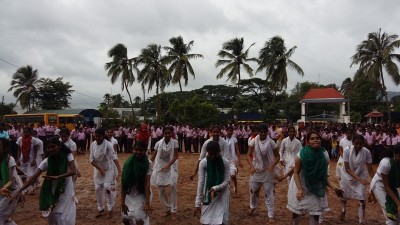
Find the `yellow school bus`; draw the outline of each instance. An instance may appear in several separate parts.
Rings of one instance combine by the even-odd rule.
[[[58,114],[52,113],[39,113],[37,114],[13,114],[5,115],[3,119],[3,122],[7,124],[27,125],[34,124],[34,128],[38,127],[39,123],[43,122],[46,125],[53,125],[58,127],[59,125],[59,118]]]
[[[78,114],[58,114],[59,122],[60,127],[64,127],[64,126],[71,131],[71,130],[75,129],[75,126],[79,125],[77,124],[81,124],[84,122],[84,118],[82,115]]]

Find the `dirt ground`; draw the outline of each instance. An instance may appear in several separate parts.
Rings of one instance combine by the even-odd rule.
[[[194,225],[200,224],[198,219],[193,217],[193,213],[197,184],[197,178],[193,181],[189,181],[189,175],[194,170],[194,166],[198,158],[198,154],[179,153],[179,172],[178,195],[178,217],[177,221],[173,221],[168,217],[161,217],[161,209],[156,188],[152,187],[153,195],[152,208],[153,210],[150,216],[150,223],[153,225],[167,225],[171,224]],[[92,178],[93,174],[93,167],[88,161],[88,154],[84,155],[79,155],[77,159],[82,176],[76,183],[76,192],[80,202],[77,206],[77,219],[76,224],[83,225],[93,224],[98,225],[122,224],[119,211],[120,201],[120,197],[118,193],[117,203],[113,211],[113,218],[109,220],[102,218],[94,218],[97,211],[97,207],[94,192],[94,186]],[[245,166],[239,170],[238,178],[239,194],[239,198],[231,198],[230,221],[231,225],[254,224],[268,224],[267,214],[262,190],[261,195],[260,207],[257,215],[249,217],[246,213],[249,207],[248,181],[249,177],[248,165],[245,159],[245,155],[242,155],[242,161]],[[41,212],[38,209],[38,189],[34,196],[27,196],[24,208],[18,207],[12,218],[18,225],[40,225],[47,224],[47,220],[41,216]],[[332,191],[329,195],[329,206],[332,210],[326,214],[324,224],[328,225],[339,224],[358,224],[358,202],[353,200],[348,203],[347,217],[345,221],[339,221],[340,207],[340,202]],[[276,184],[275,209],[275,214],[276,224],[286,225],[290,224],[291,214],[286,208],[287,198],[287,190],[288,186],[286,180]],[[384,219],[381,208],[378,204],[367,204],[366,211],[366,224],[384,224]],[[335,167],[336,163],[332,162],[330,166],[333,180],[338,186],[338,181],[334,175]],[[119,161],[122,167],[124,160],[130,155],[126,154],[119,154]],[[308,214],[302,217],[300,224],[308,224]]]

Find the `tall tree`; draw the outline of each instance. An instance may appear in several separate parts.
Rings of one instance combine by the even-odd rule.
[[[188,75],[191,74],[194,79],[195,74],[191,64],[189,60],[199,58],[203,58],[203,55],[199,54],[189,54],[194,43],[193,40],[186,44],[181,36],[176,37],[172,37],[169,41],[172,47],[162,47],[167,50],[167,56],[165,57],[168,63],[172,63],[169,68],[169,73],[173,74],[172,79],[172,83],[174,84],[178,83],[182,93],[182,87],[181,82],[182,78],[186,87],[188,83]]]
[[[350,92],[351,94],[352,86],[352,79],[348,77],[348,78],[345,79],[342,83],[340,87],[340,91],[344,96],[349,97]]]
[[[224,66],[217,75],[217,79],[222,78],[226,73],[228,77],[227,80],[229,80],[233,83],[237,83],[237,101],[240,95],[241,68],[243,68],[249,75],[251,77],[254,75],[253,70],[247,62],[259,62],[256,58],[248,58],[250,48],[256,43],[253,43],[245,50],[243,38],[235,38],[228,41],[223,44],[222,48],[223,49],[219,51],[218,56],[222,58],[216,61],[215,67]],[[239,119],[239,108],[236,108],[237,119]]]
[[[400,84],[400,76],[398,67],[395,61],[400,62],[400,54],[396,54],[395,52],[400,46],[400,41],[397,34],[388,34],[385,32],[381,33],[381,29],[377,32],[369,33],[367,39],[361,42],[356,49],[356,53],[352,57],[352,61],[351,66],[355,64],[359,66],[359,71],[365,74],[368,79],[379,85],[380,91],[384,94],[386,106],[389,118],[391,121],[390,106],[388,99],[384,76],[384,70],[392,80],[396,86]]]
[[[143,67],[138,74],[138,80],[141,84],[143,88],[147,85],[148,92],[152,91],[153,86],[156,86],[156,93],[158,101],[157,106],[157,119],[160,120],[161,116],[160,100],[159,95],[160,91],[163,92],[166,86],[168,86],[171,80],[171,76],[166,66],[167,59],[162,55],[161,50],[161,46],[154,44],[149,44],[147,47],[141,50],[141,54],[135,58],[135,66],[143,66]]]
[[[34,102],[35,102],[34,98],[37,88],[39,76],[38,70],[34,70],[31,65],[26,65],[28,66],[18,68],[16,72],[13,74],[12,79],[10,83],[11,87],[7,90],[9,92],[13,91],[13,94],[17,99],[23,109],[27,108],[30,112],[34,107]]]
[[[126,90],[130,101],[130,105],[132,112],[132,118],[135,122],[135,115],[134,111],[132,98],[128,87],[132,86],[135,79],[133,72],[133,59],[129,59],[127,55],[127,48],[123,44],[119,43],[113,47],[108,51],[108,56],[113,60],[105,64],[105,68],[108,72],[107,71],[107,76],[111,78],[111,83],[114,84],[118,79],[121,75],[121,89],[122,91]]]
[[[54,80],[47,78],[43,78],[39,80],[40,85],[37,91],[37,98],[38,106],[43,109],[48,110],[58,110],[66,108],[69,108],[70,104],[69,100],[71,99],[71,93],[75,90],[71,90],[72,86],[69,82],[63,82],[63,77],[59,77]]]
[[[259,55],[259,67],[256,72],[259,72],[265,69],[266,73],[266,79],[271,85],[274,92],[274,97],[272,101],[272,105],[274,104],[277,91],[285,90],[287,87],[288,78],[287,73],[287,68],[289,68],[296,71],[302,77],[304,73],[300,66],[290,59],[292,55],[297,47],[295,46],[287,51],[283,38],[279,36],[275,36],[270,39],[266,41],[264,47],[260,50]]]

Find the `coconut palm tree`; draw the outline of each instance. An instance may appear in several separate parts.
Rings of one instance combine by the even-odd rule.
[[[359,64],[359,70],[363,72],[366,77],[378,85],[380,90],[384,95],[389,118],[391,122],[390,105],[388,99],[384,76],[384,70],[397,87],[400,83],[400,78],[398,66],[395,62],[396,60],[400,63],[400,54],[396,54],[395,52],[400,46],[400,41],[397,34],[388,34],[385,32],[381,33],[381,29],[377,32],[369,33],[367,39],[361,42],[356,49],[356,53],[352,57],[352,61],[351,66],[355,64]]]
[[[304,76],[304,73],[300,66],[293,62],[290,58],[294,52],[297,47],[295,46],[287,51],[283,38],[279,36],[275,36],[270,39],[266,41],[264,47],[260,50],[259,55],[259,67],[256,72],[264,70],[266,71],[266,81],[270,83],[274,92],[274,96],[272,102],[273,105],[278,91],[286,89],[288,80],[287,71],[288,67],[296,71],[300,76]]]
[[[27,108],[29,112],[34,109],[34,101],[35,103],[34,97],[37,87],[39,79],[38,80],[39,75],[38,70],[34,70],[31,65],[26,65],[28,66],[18,68],[16,72],[13,75],[10,84],[11,87],[8,90],[8,92],[14,91],[13,94],[17,99],[23,109]]]
[[[138,81],[141,83],[143,90],[147,84],[147,91],[150,92],[154,86],[156,87],[157,103],[157,118],[159,121],[161,117],[160,100],[159,91],[164,92],[165,87],[169,85],[171,80],[171,75],[168,71],[166,66],[167,60],[162,54],[160,45],[153,44],[149,44],[146,48],[142,49],[140,55],[134,59],[136,67],[143,66],[143,67],[138,74]]]
[[[129,97],[132,114],[132,118],[135,122],[135,115],[134,111],[132,98],[128,87],[132,86],[135,79],[133,72],[133,59],[129,59],[127,55],[127,48],[123,44],[119,43],[113,47],[108,51],[108,56],[113,60],[105,64],[105,68],[108,72],[107,71],[107,76],[111,78],[111,83],[113,84],[117,81],[120,76],[121,78],[121,89],[123,92],[125,89]]]
[[[173,74],[172,79],[172,83],[174,84],[178,83],[182,93],[182,87],[181,82],[182,78],[186,87],[188,83],[188,75],[191,74],[194,79],[195,74],[191,64],[190,63],[190,59],[203,58],[203,55],[199,54],[189,54],[194,43],[193,40],[186,44],[181,36],[176,37],[172,37],[169,41],[172,46],[170,47],[162,47],[167,50],[167,54],[166,58],[167,62],[171,64],[169,68],[169,73]]]
[[[216,61],[215,67],[224,66],[217,75],[217,79],[222,78],[227,73],[227,81],[229,80],[233,83],[237,83],[237,99],[239,98],[240,94],[241,69],[242,68],[248,73],[251,78],[254,75],[253,70],[247,62],[258,62],[257,58],[248,58],[249,50],[256,43],[253,43],[245,50],[243,38],[235,38],[228,41],[223,44],[222,48],[223,49],[219,51],[218,56],[222,58]],[[237,115],[237,119],[239,119],[239,104],[237,104]]]

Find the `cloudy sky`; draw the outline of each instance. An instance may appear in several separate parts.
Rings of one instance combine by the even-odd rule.
[[[149,0],[142,1],[134,0],[37,0],[33,1],[15,0],[0,0],[0,97],[5,96],[5,103],[16,101],[11,94],[7,92],[12,75],[18,67],[29,65],[38,70],[41,77],[55,78],[61,76],[73,85],[72,108],[96,108],[105,93],[121,94],[121,86],[119,82],[112,86],[103,65],[110,60],[107,56],[108,50],[118,43],[127,45],[129,58],[137,56],[141,49],[152,43],[167,46],[171,37],[181,35],[186,42],[194,40],[193,53],[203,54],[205,58],[192,61],[196,75],[195,79],[191,78],[184,90],[192,90],[208,84],[224,84],[226,79],[217,80],[216,75],[219,70],[214,66],[223,43],[235,37],[244,37],[246,47],[255,42],[250,51],[250,56],[256,57],[266,41],[277,34],[284,38],[287,48],[298,46],[292,59],[304,69],[305,76],[301,77],[294,72],[289,72],[288,92],[297,82],[314,81],[324,84],[333,83],[340,85],[346,77],[353,77],[356,66],[350,67],[350,58],[355,52],[356,46],[367,37],[368,33],[378,31],[380,27],[385,32],[399,34],[400,6],[396,0],[381,1],[371,0],[356,1],[342,0],[309,0],[305,1],[291,0]],[[143,95],[137,82],[130,89],[133,97]],[[388,80],[388,89],[395,91],[399,89]],[[166,87],[166,92],[179,90],[178,86]],[[257,77],[265,78],[265,74],[258,72]],[[127,93],[122,93],[127,100]],[[250,78],[244,74],[243,79]]]

